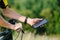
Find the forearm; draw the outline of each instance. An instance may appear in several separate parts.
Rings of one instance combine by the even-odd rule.
[[[9,8],[4,9],[2,11],[4,16],[11,18],[18,20],[22,22],[25,22],[26,17],[19,14]],[[28,18],[27,23],[30,24],[32,23],[30,23],[31,19],[31,18]]]
[[[11,18],[18,20],[22,22],[24,22],[26,17],[19,14],[9,8],[4,9],[2,11],[4,16]]]
[[[14,25],[11,24],[6,21],[1,17],[0,18],[0,26],[11,29],[15,30],[14,29]]]

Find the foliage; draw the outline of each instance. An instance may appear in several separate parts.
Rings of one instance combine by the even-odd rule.
[[[48,24],[45,26],[46,30],[47,35],[48,34],[52,34],[50,33],[55,34],[60,34],[60,0],[9,0],[9,2],[8,0],[9,4],[11,7],[13,9],[17,12],[21,14],[22,15],[23,15],[33,18],[38,18],[36,17],[41,18],[42,17],[47,19],[48,20]],[[24,30],[31,30],[29,31],[33,30],[31,31],[36,30],[34,29],[28,25],[24,25]]]
[[[18,12],[23,15],[28,16],[32,18],[38,18],[36,17],[41,18],[42,17],[47,19],[48,20],[48,24],[44,27],[46,27],[46,33],[49,34],[53,33],[54,34],[60,34],[60,30],[59,32],[60,28],[60,17],[59,19],[60,15],[60,10],[59,3],[60,5],[59,0],[14,0],[14,6],[10,5],[13,6],[11,7],[17,10],[17,12]],[[31,29],[30,26],[28,26],[24,28],[27,29],[31,31],[32,27]]]

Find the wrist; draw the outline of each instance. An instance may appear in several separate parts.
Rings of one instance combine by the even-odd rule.
[[[20,16],[18,19],[19,21],[24,22],[26,18],[25,16]]]
[[[32,26],[31,21],[32,23],[32,19],[30,18],[27,19],[27,24],[28,24]]]
[[[26,25],[28,18],[28,17],[26,17],[24,22]]]

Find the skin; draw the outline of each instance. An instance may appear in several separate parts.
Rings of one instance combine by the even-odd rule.
[[[5,20],[0,16],[0,26],[7,28],[14,30],[16,30],[18,28],[22,28],[22,24],[20,23],[18,23],[14,25],[11,24]]]
[[[13,10],[9,8],[4,9],[2,11],[4,16],[15,19],[19,21],[24,22],[26,18],[26,17],[17,13]],[[29,18],[28,17],[27,23],[32,26],[33,25],[38,22],[42,20],[43,19],[37,18],[33,18],[35,19]]]
[[[3,15],[7,17],[15,19],[19,21],[24,22],[26,18],[26,17],[17,13],[13,10],[7,7],[8,8],[2,9],[2,11]],[[16,23],[18,24],[13,25],[4,20],[1,16],[0,18],[0,25],[7,28],[14,30],[19,29],[17,28],[22,28],[22,24],[20,23]],[[42,20],[43,19],[37,18],[28,18],[27,20],[27,24],[31,25],[31,26]],[[14,28],[14,26],[15,26],[15,27]]]

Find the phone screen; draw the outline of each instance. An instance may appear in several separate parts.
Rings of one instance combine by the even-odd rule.
[[[36,28],[47,23],[48,21],[45,19],[43,19],[43,20],[33,25],[34,28]]]

